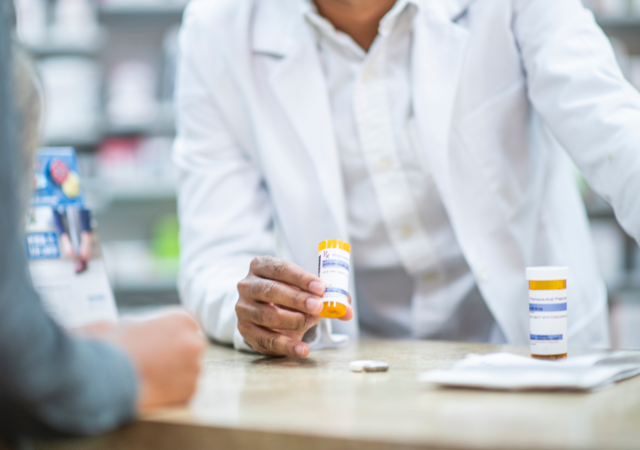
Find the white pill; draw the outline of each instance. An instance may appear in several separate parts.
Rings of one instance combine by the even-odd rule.
[[[388,363],[380,361],[368,360],[359,360],[350,362],[349,366],[351,371],[356,372],[382,372],[387,371],[389,367]]]

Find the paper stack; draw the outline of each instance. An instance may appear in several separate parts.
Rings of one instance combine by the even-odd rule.
[[[483,355],[471,354],[448,370],[436,370],[423,373],[419,376],[419,380],[449,387],[459,387],[492,390],[557,390],[588,391],[608,386],[614,383],[640,374],[640,352],[632,351],[620,351],[612,353],[605,353],[575,357],[560,361],[543,361],[506,353],[500,353]]]

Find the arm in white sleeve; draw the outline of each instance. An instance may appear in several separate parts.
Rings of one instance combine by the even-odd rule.
[[[584,8],[579,0],[515,0],[514,32],[520,48],[528,81],[529,96],[535,109],[578,166],[593,189],[613,206],[617,218],[626,231],[638,241],[640,237],[640,140],[640,95],[624,78],[615,59],[610,43],[595,21],[592,14]]]
[[[275,253],[271,207],[258,165],[239,145],[225,125],[225,119],[220,112],[209,89],[214,83],[205,83],[206,76],[211,76],[201,66],[201,62],[214,56],[199,50],[201,42],[197,14],[190,14],[188,9],[186,14],[180,40],[181,49],[176,96],[178,133],[174,149],[174,160],[180,171],[178,205],[180,222],[181,262],[179,285],[182,301],[190,311],[198,316],[208,336],[222,343],[234,344],[236,348],[248,349],[237,329],[235,306],[238,299],[237,283],[248,274],[250,263],[255,256]]]

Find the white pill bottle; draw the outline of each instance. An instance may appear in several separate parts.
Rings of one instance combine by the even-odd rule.
[[[567,281],[569,277],[569,269],[565,267],[531,267],[526,269],[526,275],[529,285],[530,348],[532,358],[550,360],[565,359],[567,355],[567,318],[568,308]]]

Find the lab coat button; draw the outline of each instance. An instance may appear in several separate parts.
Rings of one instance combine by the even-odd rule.
[[[432,271],[425,273],[422,278],[426,282],[431,283],[436,281],[438,277],[436,272]]]
[[[489,277],[489,271],[486,265],[482,265],[477,269],[476,274],[476,276],[477,280],[481,283],[488,281]]]
[[[391,166],[391,162],[389,158],[387,157],[383,157],[378,160],[378,165],[377,163],[378,168],[380,171],[384,171],[388,170]]]
[[[408,225],[407,225],[403,227],[401,231],[401,234],[404,239],[407,239],[411,237],[414,231],[412,226]]]
[[[362,71],[361,79],[363,83],[367,83],[372,80],[373,76],[373,74],[370,70],[366,69]]]

